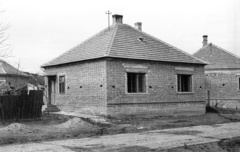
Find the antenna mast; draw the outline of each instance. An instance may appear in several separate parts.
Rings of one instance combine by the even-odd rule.
[[[108,29],[110,32],[110,16],[111,12],[109,10],[106,12],[104,13],[108,15]]]

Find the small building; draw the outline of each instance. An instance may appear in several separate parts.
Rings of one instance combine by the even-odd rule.
[[[209,64],[205,66],[206,84],[206,88],[209,92],[209,97],[207,96],[205,97],[210,99],[210,105],[219,107],[230,108],[240,108],[240,58],[234,54],[233,54],[222,48],[212,43],[208,43],[208,36],[204,34],[203,39],[203,47],[194,54],[194,56],[204,61],[209,63]]]
[[[28,75],[16,68],[6,62],[2,60],[0,60],[0,95],[11,94],[15,91],[20,89],[21,88],[22,88],[29,84],[30,77]]]
[[[47,85],[48,105],[55,105],[62,110],[74,112],[90,111],[98,115],[124,116],[125,115],[174,115],[201,114],[205,114],[205,78],[204,69],[205,63],[175,47],[142,31],[142,23],[137,22],[134,27],[123,23],[123,15],[113,15],[113,24],[85,41],[47,63],[41,66],[45,71],[45,84]]]
[[[43,76],[39,74],[27,72],[23,72],[28,75],[30,79],[29,80],[29,85],[28,87],[33,89],[36,90],[44,90],[44,76]]]

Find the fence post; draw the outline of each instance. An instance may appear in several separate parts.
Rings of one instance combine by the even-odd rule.
[[[208,90],[207,93],[207,107],[210,107],[210,90]]]

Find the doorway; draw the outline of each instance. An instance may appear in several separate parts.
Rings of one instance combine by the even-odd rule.
[[[55,105],[56,104],[55,101],[56,87],[56,76],[48,76],[48,104],[51,105]]]

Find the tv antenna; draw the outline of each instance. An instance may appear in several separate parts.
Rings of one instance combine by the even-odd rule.
[[[110,15],[112,14],[109,10],[106,12],[104,13],[108,15],[108,29],[110,32]]]

